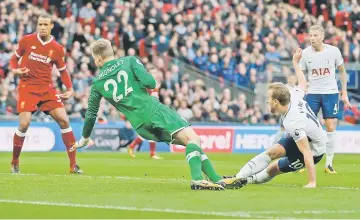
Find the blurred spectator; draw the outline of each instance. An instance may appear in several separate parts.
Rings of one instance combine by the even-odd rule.
[[[89,2],[81,8],[79,13],[79,17],[80,19],[84,19],[84,22],[87,23],[89,22],[97,16],[96,11],[94,10],[91,2]]]
[[[177,112],[179,115],[187,120],[191,119],[193,116],[192,110],[187,107],[187,101],[183,100],[182,102],[181,100],[180,106],[177,111]]]
[[[221,70],[219,64],[219,62],[217,54],[212,54],[210,58],[210,60],[207,64],[207,70],[211,75],[216,76],[216,77],[221,76]]]
[[[235,80],[236,84],[242,87],[248,87],[249,83],[249,77],[247,77],[246,72],[246,68],[244,63],[240,63],[239,65],[238,63],[237,69],[235,75],[236,73]]]
[[[195,106],[193,108],[193,117],[189,120],[191,121],[195,121],[197,122],[204,121],[204,118],[202,114],[202,110],[199,108]]]
[[[284,60],[290,60],[296,48],[308,46],[307,30],[312,24],[323,22],[325,30],[325,42],[339,47],[346,62],[358,61],[360,57],[359,11],[359,3],[355,1],[330,1],[323,5],[317,5],[316,18],[312,17],[315,12],[301,13],[292,11],[279,1],[171,1],[172,6],[169,11],[163,4],[157,1],[74,1],[69,7],[65,4],[49,9],[54,21],[53,34],[66,50],[67,69],[72,78],[76,96],[65,104],[68,113],[75,117],[82,117],[87,107],[87,100],[92,79],[98,70],[94,65],[89,46],[93,42],[102,37],[112,41],[116,56],[139,55],[146,68],[155,68],[161,73],[160,82],[160,101],[179,112],[185,118],[194,121],[229,121],[247,124],[255,124],[259,123],[276,124],[277,120],[272,117],[267,117],[257,103],[247,107],[246,101],[247,97],[243,94],[236,94],[236,99],[232,99],[230,90],[225,87],[222,94],[217,94],[213,88],[207,87],[203,80],[191,80],[189,74],[182,69],[181,65],[169,62],[171,57],[191,65],[212,76],[238,86],[254,90],[257,83],[266,84],[278,79],[274,72],[281,71],[285,77],[292,75],[290,69],[286,67],[278,68],[277,63]],[[9,72],[8,61],[20,38],[24,35],[36,31],[37,16],[45,9],[28,3],[20,4],[9,0],[0,2],[0,114],[16,114],[16,87],[18,80]],[[103,101],[99,116],[103,121],[120,119],[114,109]],[[358,113],[354,110],[346,113],[349,119],[357,121]],[[62,88],[58,75],[53,80]],[[340,33],[336,26],[349,31]],[[311,6],[320,1],[310,1]],[[329,9],[327,14],[323,12],[325,8]],[[306,11],[310,5],[305,5]]]

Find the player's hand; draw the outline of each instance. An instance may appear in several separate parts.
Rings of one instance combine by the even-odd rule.
[[[352,107],[349,101],[347,91],[346,93],[342,93],[341,98],[346,108],[351,109]]]
[[[25,67],[22,68],[14,69],[11,71],[13,72],[15,76],[20,76],[27,75],[28,72],[29,74],[30,69],[29,69]]]
[[[75,90],[71,89],[69,90],[64,93],[59,95],[59,97],[63,100],[67,100],[73,96],[74,95],[74,91]]]
[[[316,188],[316,182],[312,183],[313,182],[309,183],[302,188]]]
[[[90,146],[93,145],[93,141],[89,138],[80,137],[82,138],[79,141],[75,142],[75,143],[69,150],[69,152],[72,152],[76,150],[77,149],[82,148],[86,146]]]
[[[293,62],[295,63],[299,63],[299,62],[302,57],[302,49],[300,48],[298,48],[293,56]]]

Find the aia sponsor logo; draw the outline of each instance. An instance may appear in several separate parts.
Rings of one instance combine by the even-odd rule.
[[[219,152],[230,153],[232,152],[234,133],[234,129],[220,128],[215,127],[215,128],[210,129],[198,127],[194,127],[195,132],[200,136],[201,144],[202,149],[206,152]],[[184,146],[176,145],[171,145],[171,150],[174,152],[185,152],[185,148]]]
[[[318,75],[317,76],[331,75],[330,70],[327,68],[319,68],[317,69],[312,69],[312,76]]]

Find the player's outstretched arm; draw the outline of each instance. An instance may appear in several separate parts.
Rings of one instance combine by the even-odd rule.
[[[308,172],[308,184],[304,187],[307,188],[315,188],[316,186],[316,173],[313,156],[310,148],[309,143],[307,136],[303,137],[303,138],[296,142],[297,146],[304,157],[304,161],[306,169]]]
[[[153,76],[150,74],[141,62],[140,60],[133,56],[131,59],[131,66],[132,70],[136,77],[139,81],[145,88],[152,89],[156,88],[157,83]]]
[[[85,115],[85,119],[84,126],[83,130],[82,135],[84,138],[88,138],[90,135],[95,123],[97,116],[98,110],[99,112],[100,103],[102,96],[97,90],[95,87],[95,85],[93,85],[91,89],[91,90],[88,102],[88,108]]]
[[[304,91],[306,91],[307,87],[307,81],[303,72],[301,68],[299,63],[305,61],[301,60],[302,58],[302,49],[300,48],[298,48],[293,56],[293,68],[294,66],[296,76],[298,80],[298,87],[302,89]]]
[[[86,146],[90,143],[90,138],[89,138],[94,126],[99,108],[101,99],[102,98],[101,94],[97,91],[94,85],[93,85],[91,89],[91,90],[88,102],[88,108],[85,115],[85,119],[81,139],[75,143],[73,147],[68,150],[71,152],[77,149],[77,148],[81,148]]]

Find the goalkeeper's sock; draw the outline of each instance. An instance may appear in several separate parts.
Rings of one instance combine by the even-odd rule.
[[[201,157],[202,165],[202,170],[206,175],[212,182],[217,182],[223,178],[217,174],[211,163],[206,154],[202,151]]]
[[[247,164],[242,167],[240,171],[236,175],[237,178],[243,178],[248,177],[259,172],[263,170],[268,166],[271,161],[271,157],[266,153],[264,152],[251,159],[251,160],[247,162]]]
[[[129,148],[133,149],[138,145],[140,145],[143,141],[138,135],[138,138],[137,136],[129,146]]]
[[[73,132],[71,127],[70,127],[66,129],[61,129],[62,137],[64,143],[66,147],[68,156],[70,161],[70,166],[71,168],[76,165],[76,150],[69,152],[69,149],[75,144],[76,140]]]
[[[186,158],[188,162],[190,168],[192,180],[201,180],[203,179],[202,172],[201,150],[196,144],[195,144],[191,143],[186,145]]]
[[[16,131],[13,138],[13,153],[11,165],[12,164],[16,165],[19,164],[19,158],[23,145],[25,139],[26,133],[23,133],[18,130],[16,130]]]
[[[150,148],[150,155],[151,157],[155,155],[156,151],[156,142],[151,141],[149,142]]]

